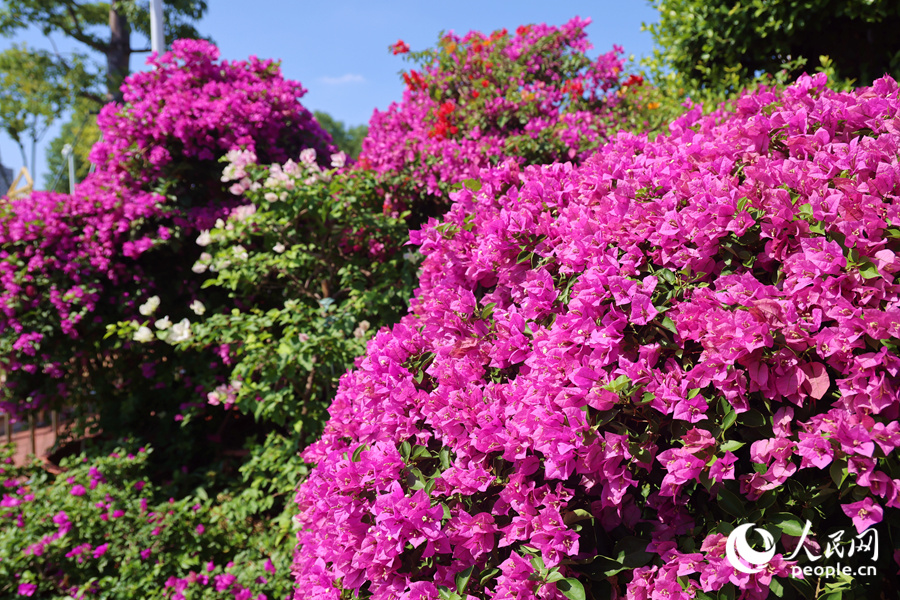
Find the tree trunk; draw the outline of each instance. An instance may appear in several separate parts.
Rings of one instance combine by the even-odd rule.
[[[120,88],[125,77],[129,74],[131,49],[130,42],[130,25],[125,16],[116,10],[115,2],[110,7],[109,23],[110,29],[110,43],[107,55],[107,96],[110,101],[121,102],[122,94]]]

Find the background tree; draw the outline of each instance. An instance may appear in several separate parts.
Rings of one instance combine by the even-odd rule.
[[[119,87],[130,71],[130,58],[133,53],[150,52],[149,42],[144,46],[133,46],[131,33],[135,31],[149,40],[149,12],[146,3],[135,0],[116,0],[112,2],[97,2],[77,3],[70,0],[6,0],[0,9],[0,34],[10,38],[19,30],[32,26],[37,27],[45,35],[60,34],[81,43],[91,52],[102,54],[107,65],[94,73],[98,83],[102,82],[106,96],[98,95],[90,87],[80,91],[81,95],[100,104],[121,98]],[[207,8],[206,0],[167,0],[165,4],[165,33],[167,43],[179,38],[196,38],[200,36],[192,24],[201,17]],[[56,68],[66,72],[74,64],[60,55],[55,58]],[[78,53],[72,59],[84,60],[87,55]]]
[[[656,56],[657,66],[670,69],[682,77],[687,89],[737,91],[761,72],[774,73],[786,68],[789,80],[812,68],[826,55],[823,66],[841,79],[855,79],[857,85],[866,85],[887,73],[900,76],[900,3],[892,0],[684,0],[651,0],[652,5],[660,11],[660,22],[645,27],[652,33],[659,48]]]
[[[342,121],[338,121],[327,113],[320,111],[314,111],[314,115],[320,124],[331,136],[335,145],[342,151],[355,160],[360,154],[362,141],[368,133],[368,126],[364,125],[359,125],[351,127],[346,126]]]
[[[0,121],[3,129],[19,147],[23,163],[35,171],[37,145],[50,127],[75,102],[75,91],[90,83],[90,76],[79,60],[64,68],[58,64],[52,55],[45,51],[31,50],[23,45],[13,47],[0,54]],[[26,146],[30,142],[31,160],[27,158]]]
[[[76,103],[72,110],[70,119],[62,126],[60,134],[47,145],[45,152],[45,157],[47,168],[43,181],[45,190],[60,192],[68,192],[70,188],[67,161],[62,154],[63,149],[66,144],[72,144],[75,157],[76,182],[83,181],[90,171],[91,165],[89,157],[92,146],[100,139],[100,131],[97,125],[97,114],[92,103],[83,100]]]
[[[121,100],[120,86],[130,71],[131,54],[149,52],[149,14],[147,3],[134,0],[77,3],[71,0],[3,0],[0,4],[0,36],[13,37],[23,29],[34,26],[47,36],[58,34],[80,43],[83,49],[66,55],[22,48],[16,56],[0,64],[0,81],[4,81],[5,94],[16,98],[13,111],[3,111],[3,117],[16,116],[13,121],[7,120],[4,128],[17,143],[16,132],[21,132],[25,121],[41,124],[41,136],[53,121],[75,107],[76,98],[80,103],[59,137],[46,150],[49,169],[44,179],[45,186],[52,187],[63,160],[60,154],[65,143],[75,144],[78,180],[83,178],[90,166],[87,161],[91,145],[98,138],[96,123],[92,115],[77,144],[74,137],[85,121],[85,117],[97,112],[107,102]],[[166,0],[165,5],[165,32],[167,44],[178,38],[200,38],[192,23],[201,18],[207,8],[206,0]],[[46,90],[69,89],[66,102],[55,106],[50,112],[54,117],[47,121],[48,107],[53,103],[38,94],[36,104],[29,105],[22,93],[9,90],[11,84],[15,90],[28,85]],[[68,172],[63,168],[63,174],[55,189],[68,191]],[[134,31],[145,39],[136,45],[131,38]],[[32,156],[31,167],[33,172],[35,160]]]

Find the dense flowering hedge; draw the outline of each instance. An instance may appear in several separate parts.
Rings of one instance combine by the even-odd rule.
[[[502,29],[487,35],[473,30],[462,37],[450,33],[441,38],[436,49],[409,55],[419,63],[419,69],[403,73],[406,89],[401,101],[373,114],[359,160],[360,165],[382,174],[392,190],[385,206],[414,205],[424,197],[445,197],[455,184],[477,175],[480,169],[512,156],[522,164],[542,164],[562,160],[581,160],[606,141],[622,119],[616,111],[622,66],[620,47],[591,61],[585,54],[591,47],[584,30],[591,21],[575,18],[559,28],[542,24],[520,26],[514,34]],[[408,45],[400,41],[392,47],[394,54],[409,53]]]
[[[805,597],[844,589],[844,597],[891,597],[900,518],[900,441],[898,380],[900,208],[900,93],[889,77],[852,93],[831,92],[821,76],[802,78],[780,95],[762,89],[741,98],[732,111],[702,117],[697,107],[671,124],[671,133],[655,140],[624,133],[578,168],[565,163],[519,170],[514,162],[481,173],[480,184],[456,193],[449,213],[414,236],[426,258],[411,315],[373,339],[358,367],[343,378],[323,437],[303,454],[316,465],[297,493],[301,530],[294,562],[297,599],[544,598],[726,598]],[[809,552],[821,553],[833,532],[848,529],[840,545],[842,564],[877,564],[875,578],[822,580],[791,578],[788,560],[807,519],[811,524]],[[726,536],[741,522],[754,522],[773,534],[779,552],[756,574],[739,573],[725,558]],[[881,552],[846,556],[850,538],[871,525],[881,533]]]
[[[39,462],[22,468],[10,465],[12,450],[0,446],[0,594],[4,597],[67,598],[197,598],[249,600],[283,597],[290,585],[282,575],[290,568],[290,553],[276,550],[274,542],[261,552],[257,533],[202,494],[169,499],[164,488],[153,482],[153,471],[148,460],[151,449],[142,447],[120,448],[106,456],[78,457],[65,460],[63,473],[56,475],[45,472]],[[290,524],[270,524],[271,528],[286,534]]]
[[[333,149],[326,134],[297,99],[306,92],[299,84],[282,79],[277,63],[252,59],[248,62],[218,61],[218,50],[206,41],[175,41],[170,52],[150,60],[156,69],[130,76],[124,84],[124,105],[106,105],[97,120],[104,137],[91,152],[98,169],[70,195],[37,192],[24,198],[0,203],[0,364],[8,380],[0,394],[3,410],[29,408],[51,399],[92,400],[85,395],[113,396],[149,387],[139,384],[167,359],[158,353],[150,358],[129,353],[129,344],[103,340],[106,325],[124,317],[138,316],[138,306],[158,288],[168,297],[191,297],[191,268],[199,252],[192,239],[237,204],[221,180],[219,158],[238,145],[256,153],[264,160],[286,160],[308,146],[325,158]]]

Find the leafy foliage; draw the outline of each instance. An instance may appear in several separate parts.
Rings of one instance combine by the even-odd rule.
[[[290,530],[289,521],[255,526],[225,503],[219,504],[200,487],[176,500],[168,497],[169,488],[153,482],[155,474],[149,460],[152,448],[129,445],[101,455],[81,455],[64,460],[62,473],[52,476],[37,463],[18,468],[10,466],[11,447],[0,450],[0,476],[5,484],[0,509],[0,593],[5,597],[65,598],[92,595],[103,598],[183,598],[186,588],[193,598],[248,598],[283,597],[290,589],[288,554],[274,550],[276,535],[286,536]]]
[[[18,146],[22,155],[23,164],[31,165],[31,170],[35,172],[35,154],[36,146],[56,120],[76,103],[76,92],[88,83],[88,75],[82,62],[77,62],[67,69],[61,69],[49,52],[30,50],[23,45],[10,48],[0,54],[0,119],[3,129]],[[26,150],[28,141],[31,146],[31,161],[27,156]]]
[[[368,132],[368,126],[364,125],[359,125],[350,127],[345,125],[342,121],[337,121],[327,113],[320,111],[314,111],[314,116],[321,125],[330,135],[335,146],[346,154],[349,158],[356,160],[360,154],[362,142]]]
[[[85,52],[76,52],[69,58],[54,54],[52,68],[46,69],[44,80],[58,82],[55,76],[59,73],[65,74],[91,62],[92,52],[103,55],[106,66],[91,73],[91,83],[72,88],[83,97],[96,103],[98,109],[109,99],[120,100],[119,88],[129,72],[130,54],[139,51],[149,51],[131,45],[131,33],[133,29],[148,39],[150,18],[147,4],[136,0],[117,0],[113,2],[84,2],[76,3],[65,0],[5,0],[0,8],[0,33],[8,37],[27,27],[37,27],[44,35],[61,34],[78,42],[85,47]],[[207,8],[206,0],[170,0],[164,3],[165,36],[168,44],[180,38],[195,39],[201,37],[191,23],[200,19]],[[3,70],[11,73],[15,71],[14,67]]]
[[[321,170],[311,150],[302,152],[300,162],[261,168],[252,152],[231,152],[223,180],[235,181],[231,190],[245,202],[210,230],[201,232],[196,242],[205,250],[192,268],[205,291],[198,291],[190,304],[197,316],[190,318],[190,335],[176,340],[168,324],[162,330],[157,315],[121,323],[116,333],[123,339],[144,339],[146,351],[169,344],[183,351],[217,348],[232,373],[207,395],[210,403],[252,415],[255,419],[293,428],[311,441],[318,432],[338,379],[363,351],[365,341],[381,327],[397,321],[406,311],[415,283],[415,257],[402,249],[409,236],[404,216],[384,214],[376,180],[370,171]],[[176,308],[164,300],[158,310],[171,315]],[[333,156],[342,166],[343,153]]]
[[[840,79],[851,79],[863,86],[887,73],[900,77],[900,44],[896,35],[900,22],[900,6],[889,0],[781,0],[775,1],[753,0],[746,2],[679,0],[654,0],[651,4],[660,11],[660,21],[647,27],[658,45],[657,57],[663,65],[685,78],[685,84],[690,94],[701,89],[719,90],[736,93],[751,82],[759,72],[774,74],[787,66],[789,79],[822,62],[833,69],[833,75]]]

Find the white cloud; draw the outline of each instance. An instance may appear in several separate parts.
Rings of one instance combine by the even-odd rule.
[[[365,78],[361,75],[349,73],[338,77],[322,77],[318,79],[323,83],[329,85],[338,85],[360,83],[365,82]]]

